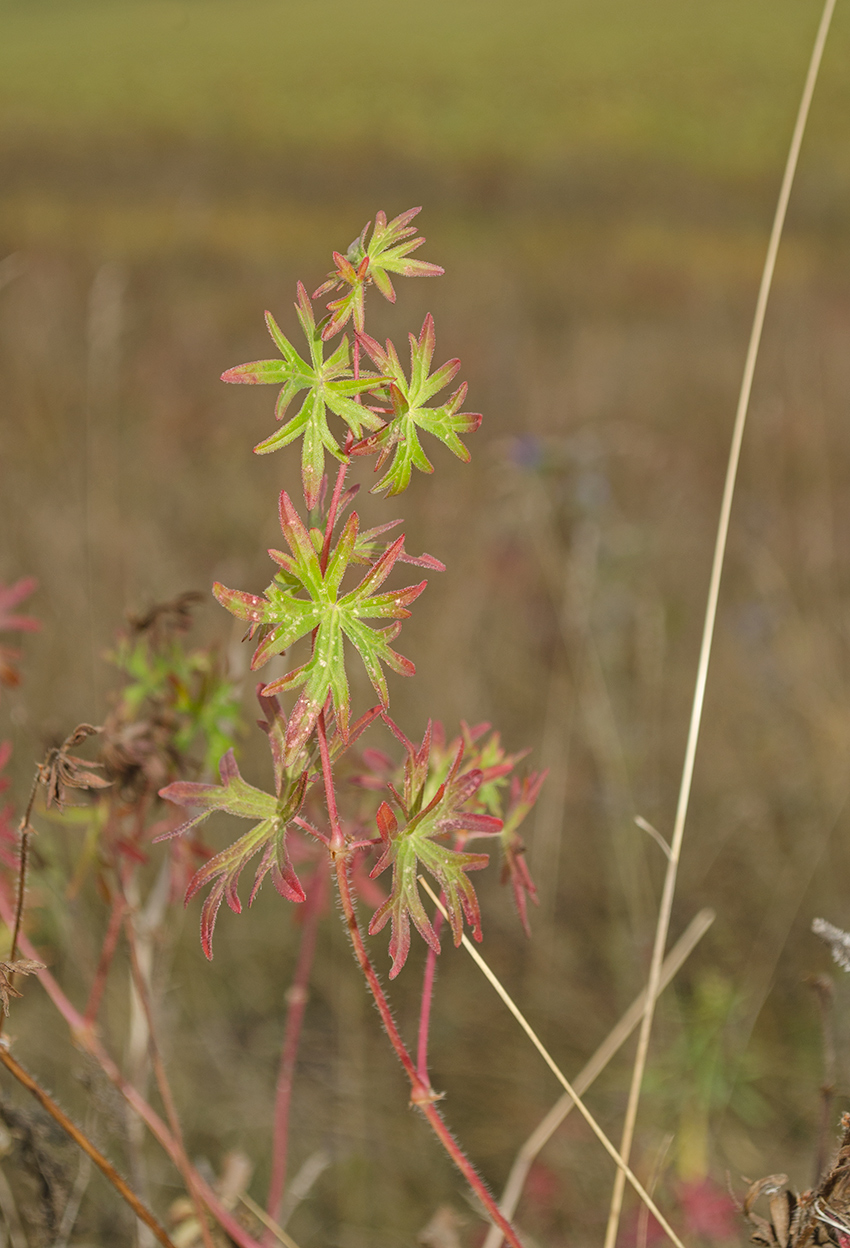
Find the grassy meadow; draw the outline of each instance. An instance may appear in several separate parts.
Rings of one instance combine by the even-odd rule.
[[[24,801],[34,759],[78,722],[105,716],[114,679],[102,657],[127,612],[219,580],[258,592],[268,581],[267,545],[278,544],[275,493],[298,482],[287,457],[252,458],[250,448],[273,429],[273,392],[221,386],[223,369],[270,354],[261,314],[268,306],[289,334],[296,278],[312,289],[369,218],[422,203],[423,258],[444,264],[445,278],[398,284],[398,304],[376,309],[376,326],[398,340],[434,312],[439,362],[457,354],[482,423],[467,467],[436,448],[434,478],[418,477],[395,506],[361,495],[364,523],[404,515],[409,546],[445,560],[400,637],[418,677],[390,684],[394,714],[412,737],[427,719],[490,721],[551,774],[527,838],[541,902],[528,943],[496,878],[483,882],[485,952],[569,1075],[580,1068],[645,982],[664,862],[633,816],[671,829],[728,442],[768,229],[820,7],[809,0],[541,0],[414,4],[334,0],[0,0],[0,581],[35,574],[42,631],[24,640],[23,684],[0,701],[0,739],[12,738],[14,795]],[[811,1183],[822,1074],[817,1006],[805,975],[829,971],[828,953],[808,931],[815,914],[850,928],[850,504],[850,220],[850,11],[839,3],[803,151],[754,388],[672,936],[704,905],[717,921],[661,1003],[634,1164],[646,1180],[664,1151],[658,1198],[682,1226],[682,1184],[787,1171],[798,1188]],[[407,1092],[332,913],[323,928],[294,1101],[293,1171],[317,1155],[329,1161],[287,1226],[300,1248],[409,1245],[442,1205],[461,1221],[439,1248],[479,1245],[481,1228],[456,1174],[406,1106]],[[200,953],[195,901],[158,954],[166,1048],[192,1152],[217,1171],[227,1151],[244,1150],[257,1168],[251,1195],[264,1202],[271,1102],[298,929],[270,887],[241,918],[222,912],[212,967]],[[451,1124],[497,1191],[516,1151],[560,1090],[461,950],[442,957],[433,1024],[433,1075]],[[543,1153],[517,1218],[530,1246],[601,1243],[613,1174],[585,1128],[572,1117]],[[11,1016],[18,1051],[121,1161],[127,1129],[120,1110],[67,1041],[35,984]],[[92,1179],[73,1243],[133,1243],[133,1230],[109,1188]],[[243,683],[247,721],[255,719],[241,630],[211,599],[198,613],[199,636],[218,639]],[[47,959],[73,996],[96,953],[40,919]],[[618,1139],[630,1070],[628,1045],[587,1098],[607,1130]],[[850,987],[836,980],[840,1109],[848,1108]],[[415,1031],[422,948],[391,990],[401,1026]],[[122,967],[106,1015],[117,1053],[125,1041],[126,973]],[[251,732],[239,750],[246,777],[264,782],[266,761]],[[177,1196],[180,1181],[150,1146],[150,1181]],[[636,1244],[637,1211],[629,1205],[621,1243]],[[687,1244],[719,1241],[692,1224]],[[385,934],[371,941],[384,973]],[[366,677],[352,693],[366,707]]]

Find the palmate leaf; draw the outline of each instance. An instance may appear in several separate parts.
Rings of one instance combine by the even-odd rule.
[[[256,871],[249,904],[253,902],[265,876],[270,873],[276,889],[286,899],[296,902],[305,900],[305,893],[293,869],[286,845],[286,829],[301,808],[307,783],[306,770],[283,786],[277,798],[247,783],[240,774],[233,751],[229,750],[222,758],[219,766],[221,785],[190,782],[175,782],[160,790],[160,797],[177,805],[199,809],[199,813],[158,839],[162,840],[181,835],[203,821],[217,810],[255,821],[251,829],[232,844],[214,856],[197,871],[189,884],[185,898],[186,903],[206,885],[212,886],[201,910],[201,943],[207,957],[212,959],[212,939],[216,918],[223,899],[237,915],[242,909],[237,890],[240,874],[254,856],[262,850],[262,857]]]
[[[360,340],[388,384],[393,414],[388,424],[352,447],[352,455],[379,454],[376,471],[381,470],[387,458],[393,453],[392,465],[372,491],[386,490],[389,496],[401,493],[409,484],[413,467],[428,474],[434,469],[421,447],[417,430],[422,429],[441,440],[461,461],[468,462],[471,454],[458,435],[473,432],[479,428],[482,418],[481,414],[460,411],[468,388],[464,382],[445,403],[435,407],[427,406],[428,402],[456,376],[460,366],[460,360],[452,359],[429,376],[435,345],[434,319],[427,314],[418,340],[410,334],[411,377],[407,380],[393,344],[388,339],[385,350],[369,335],[360,334]]]
[[[526,901],[538,904],[537,891],[526,862],[524,841],[517,830],[535,804],[547,774],[533,772],[521,779],[510,774],[528,751],[510,754],[505,751],[498,732],[491,732],[488,722],[470,726],[462,721],[460,735],[448,742],[441,723],[429,724],[422,745],[417,750],[388,715],[384,715],[385,721],[408,751],[403,769],[396,769],[390,760],[376,756],[376,774],[359,776],[358,781],[363,787],[376,788],[388,787],[396,795],[396,784],[401,790],[400,800],[407,812],[415,812],[431,800],[455,766],[459,750],[464,755],[466,770],[476,772],[480,777],[478,786],[466,804],[473,813],[488,814],[503,822],[499,836],[502,853],[502,884],[510,882],[517,911],[526,934],[530,935]],[[482,834],[472,830],[463,838],[467,842]],[[509,776],[511,788],[505,792]]]
[[[269,551],[281,570],[263,597],[232,590],[218,583],[212,588],[217,600],[234,615],[250,623],[252,636],[259,628],[261,639],[250,665],[254,671],[274,655],[282,653],[300,639],[314,633],[310,660],[264,688],[265,695],[299,687],[302,691],[286,725],[286,756],[294,757],[310,735],[330,695],[342,740],[349,736],[350,699],[343,644],[344,637],[356,648],[383,706],[388,706],[388,692],[382,664],[401,675],[413,675],[415,666],[389,646],[410,613],[408,607],[424,589],[427,581],[380,594],[376,593],[403,554],[403,536],[389,545],[351,592],[340,596],[340,584],[357,548],[359,525],[358,513],[352,513],[341,532],[324,571],[310,535],[284,491],[280,496],[280,524],[290,552]],[[398,621],[385,629],[376,629],[363,622],[371,618]]]
[[[500,837],[503,855],[501,879],[503,884],[510,881],[516,909],[527,937],[531,935],[527,911],[527,899],[531,900],[535,905],[539,904],[537,890],[530,873],[525,856],[526,846],[517,829],[534,806],[547,775],[545,771],[541,773],[534,772],[524,778],[512,777],[510,802]]]
[[[385,851],[371,874],[374,878],[393,865],[391,894],[373,915],[368,931],[376,935],[390,919],[392,924],[389,951],[393,963],[389,978],[399,975],[410,950],[410,920],[431,948],[439,954],[440,944],[421,901],[417,877],[422,866],[436,879],[444,896],[455,945],[460,943],[464,918],[477,941],[482,939],[478,899],[467,872],[487,867],[489,855],[450,849],[441,838],[466,834],[496,836],[503,826],[500,819],[469,809],[481,784],[483,774],[477,769],[458,775],[464,751],[461,744],[445,782],[441,784],[431,801],[419,810],[412,810],[398,794],[393,794],[405,820],[401,825],[388,802],[383,802],[376,817]],[[415,803],[421,798],[430,746],[430,726],[421,748],[409,756],[405,779],[405,797]]]
[[[310,364],[304,360],[285,336],[269,312],[265,314],[269,331],[283,359],[256,361],[227,370],[220,379],[232,383],[281,385],[276,405],[276,419],[282,420],[293,398],[303,390],[308,391],[299,411],[282,428],[255,446],[255,454],[266,454],[286,446],[302,436],[302,480],[307,506],[312,509],[317,502],[324,470],[325,450],[340,461],[345,457],[326,422],[328,410],[344,420],[354,438],[362,438],[364,430],[376,430],[383,422],[367,407],[354,401],[354,397],[374,388],[377,381],[376,374],[366,373],[355,379],[349,364],[349,343],[345,338],[328,359],[324,360],[324,344],[320,328],[316,324],[311,303],[302,284],[298,283],[297,315],[309,345]]]
[[[441,266],[411,258],[410,254],[425,242],[424,237],[410,238],[417,231],[409,223],[422,209],[418,207],[404,212],[388,223],[384,211],[376,213],[375,225],[368,246],[365,241],[369,222],[344,255],[334,252],[335,269],[314,293],[313,299],[336,290],[344,291],[341,296],[327,305],[331,316],[323,330],[324,340],[331,339],[352,317],[357,333],[364,331],[364,305],[366,287],[373,283],[390,302],[395,302],[395,293],[389,274],[393,273],[405,276],[441,276],[444,271]]]

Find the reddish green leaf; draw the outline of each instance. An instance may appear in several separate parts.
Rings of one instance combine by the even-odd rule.
[[[389,646],[402,627],[398,622],[379,630],[363,622],[370,619],[403,620],[410,615],[408,608],[424,589],[427,581],[380,594],[376,593],[403,554],[403,535],[388,546],[350,593],[340,594],[341,581],[358,548],[359,517],[354,512],[344,525],[324,571],[310,535],[285,492],[280,493],[280,522],[290,553],[270,551],[282,570],[262,596],[246,594],[216,584],[212,591],[224,607],[251,625],[251,633],[261,629],[260,642],[250,665],[256,669],[303,637],[313,634],[312,652],[309,661],[263,688],[267,696],[289,689],[302,689],[286,728],[286,756],[291,760],[309,737],[330,695],[342,739],[348,739],[350,700],[343,643],[344,637],[357,649],[383,706],[388,705],[388,690],[381,664],[402,675],[413,675],[414,665]]]
[[[352,318],[357,332],[363,333],[365,290],[373,283],[390,302],[395,302],[395,294],[389,274],[394,273],[407,277],[440,276],[444,271],[440,266],[412,258],[410,254],[424,243],[424,237],[410,238],[416,231],[409,223],[422,209],[418,207],[406,211],[388,223],[384,211],[376,213],[375,225],[368,246],[365,242],[370,222],[350,246],[345,256],[334,252],[335,269],[314,293],[313,298],[338,290],[344,291],[341,296],[327,305],[331,316],[323,331],[323,338],[330,339]]]
[[[212,959],[212,940],[215,921],[223,899],[235,913],[242,913],[237,888],[241,872],[258,852],[263,851],[248,904],[253,901],[264,878],[270,872],[277,891],[287,899],[301,903],[305,898],[304,891],[293,869],[286,845],[286,829],[301,808],[307,783],[306,770],[283,786],[277,798],[247,783],[240,774],[231,749],[220,761],[221,785],[176,781],[160,791],[160,796],[177,805],[200,809],[198,813],[177,828],[156,839],[161,840],[181,835],[219,810],[257,822],[249,831],[202,866],[190,881],[185,898],[187,903],[201,889],[209,884],[210,890],[202,908],[201,941],[206,956]]]
[[[377,376],[368,372],[356,379],[349,365],[348,339],[343,340],[328,360],[324,360],[324,344],[320,327],[316,326],[311,303],[303,286],[299,283],[296,311],[310,349],[310,364],[304,360],[282,332],[270,313],[266,312],[266,322],[271,335],[281,353],[282,359],[257,361],[226,370],[221,379],[232,383],[281,385],[276,406],[276,419],[282,420],[293,398],[304,389],[308,392],[299,410],[282,428],[255,446],[255,453],[266,454],[285,446],[302,437],[302,481],[308,508],[316,505],[324,469],[325,450],[340,461],[345,457],[327,423],[328,410],[343,419],[354,438],[361,438],[364,430],[376,430],[383,422],[367,407],[354,401],[354,397],[374,388]]]
[[[477,431],[482,419],[480,414],[460,411],[468,389],[465,383],[455,390],[447,402],[437,407],[427,406],[428,402],[456,376],[460,366],[460,360],[451,360],[429,376],[435,345],[434,323],[430,313],[425,320],[418,340],[410,334],[411,365],[409,382],[406,378],[393,344],[387,339],[386,350],[366,334],[361,335],[360,340],[388,384],[393,416],[386,425],[354,446],[351,453],[355,455],[379,454],[375,470],[380,472],[389,456],[393,456],[391,466],[371,492],[386,490],[389,496],[407,489],[414,467],[429,474],[433,469],[421,446],[418,430],[425,430],[440,440],[460,459],[467,463],[471,456],[459,435]]]
[[[541,773],[532,773],[520,781],[518,777],[513,777],[511,785],[511,799],[501,834],[503,857],[501,880],[504,885],[510,880],[517,911],[527,937],[531,934],[527,911],[527,897],[535,904],[539,904],[537,890],[530,874],[525,855],[525,844],[517,829],[534,806],[547,775],[545,771]]]
[[[405,771],[404,797],[393,793],[405,821],[401,825],[387,802],[382,803],[378,813],[378,827],[385,850],[371,874],[375,878],[391,865],[393,869],[391,894],[373,915],[368,932],[375,935],[391,919],[392,926],[389,950],[392,960],[391,979],[400,972],[409,952],[411,921],[431,948],[439,952],[439,941],[423,907],[417,879],[421,867],[428,871],[438,883],[444,896],[455,945],[460,943],[464,919],[468,923],[476,940],[482,939],[478,901],[467,872],[484,868],[489,860],[488,855],[450,849],[441,839],[447,837],[463,838],[466,834],[497,835],[502,827],[501,820],[471,809],[483,775],[478,769],[458,775],[464,751],[461,744],[445,782],[426,806],[420,806],[426,783],[431,740],[430,725],[419,751],[410,746]]]

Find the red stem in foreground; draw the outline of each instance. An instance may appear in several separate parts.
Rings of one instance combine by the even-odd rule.
[[[67,1024],[75,1043],[94,1059],[107,1077],[125,1098],[130,1107],[145,1124],[160,1144],[175,1166],[179,1168],[177,1146],[167,1126],[141,1094],[123,1075],[117,1065],[99,1041],[92,1027],[73,1005],[49,971],[43,970],[36,975],[55,1007]],[[240,1248],[261,1248],[259,1242],[251,1236],[222,1204],[218,1196],[198,1172],[190,1166],[194,1183],[204,1202],[221,1227]],[[12,925],[14,910],[5,893],[0,888],[0,917],[7,926]],[[22,932],[19,946],[27,957],[37,960],[37,952]]]
[[[386,1034],[411,1084],[411,1103],[421,1110],[448,1154],[464,1176],[491,1219],[500,1229],[511,1248],[523,1248],[515,1231],[500,1212],[497,1204],[469,1159],[454,1138],[434,1105],[434,1094],[427,1081],[420,1077],[392,1016],[390,1006],[367,952],[357,919],[350,883],[348,849],[339,821],[323,713],[318,719],[318,735],[326,797],[332,832],[330,852],[335,870],[338,889],[347,928],[357,960],[379,1012]]]
[[[84,1014],[85,1023],[93,1025],[97,1017],[108,974],[117,946],[125,910],[124,897],[117,892],[112,898],[112,908],[95,975]]]
[[[276,1096],[271,1174],[266,1210],[273,1221],[278,1222],[286,1178],[289,1127],[289,1114],[296,1063],[304,1015],[308,998],[308,986],[314,958],[319,922],[324,905],[328,875],[326,859],[321,858],[309,888],[305,905],[300,947],[293,982],[287,993],[288,1009],[278,1077]],[[274,1235],[269,1231],[263,1242],[269,1246],[275,1242]]]
[[[324,714],[324,709],[319,716],[317,726],[317,732],[329,819],[331,827],[331,834],[329,847],[332,858],[336,859],[337,855],[345,855],[347,848],[339,817],[335,791],[333,781]]]
[[[132,914],[125,913],[125,931],[128,944],[133,981],[144,1012],[148,1031],[148,1046],[155,1077],[174,1141],[178,1167],[195,1210],[205,1248],[214,1248],[203,1205],[202,1197],[197,1187],[193,1169],[186,1154],[180,1122],[155,1033],[155,1021],[146,982],[140,966]]]
[[[420,1012],[417,1053],[417,1068],[420,1079],[430,1087],[430,1079],[428,1071],[428,1052],[430,1017],[436,969],[437,957],[436,951],[429,946],[424,974]],[[434,917],[433,926],[435,934],[439,939],[444,914],[438,910]],[[444,901],[446,895],[442,892],[439,900]]]

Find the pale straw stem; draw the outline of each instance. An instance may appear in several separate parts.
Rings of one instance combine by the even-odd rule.
[[[731,513],[742,442],[767,305],[787,209],[812,98],[836,1],[826,0],[813,49],[782,181],[759,290],[739,396],[720,512],[688,735],[669,859],[665,877],[648,980],[646,1005],[640,1032],[620,1149],[621,1156],[627,1161],[630,1155],[660,978],[660,971],[667,939],[691,788]],[[617,1170],[604,1248],[614,1248],[624,1193],[623,1170]]]
[[[519,1150],[512,1166],[499,1206],[504,1217],[510,1222],[515,1213],[530,1169],[543,1147],[572,1111],[575,1103],[565,1092],[544,1117]],[[579,1096],[583,1095],[638,1026],[645,1008],[646,994],[645,989],[634,1001],[573,1081],[573,1089]],[[706,908],[698,913],[665,959],[662,968],[660,991],[667,986],[712,924],[716,916],[713,910]],[[499,1228],[492,1225],[482,1248],[501,1248],[503,1237]]]
[[[461,938],[464,947],[526,1033],[616,1165],[625,1172],[626,1178],[657,1220],[676,1248],[684,1248],[683,1244],[654,1203],[640,1182],[620,1156],[615,1148],[540,1040],[536,1033],[493,971],[464,934]],[[419,875],[418,880],[437,908],[448,918],[446,910],[424,878]]]

